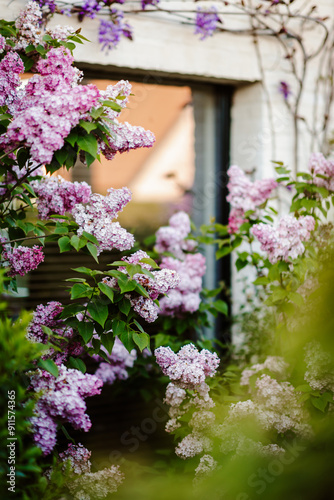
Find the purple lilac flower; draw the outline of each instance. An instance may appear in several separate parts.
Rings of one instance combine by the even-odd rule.
[[[165,296],[160,301],[161,314],[168,316],[177,316],[186,313],[193,313],[198,310],[201,302],[200,293],[202,290],[202,276],[204,276],[206,268],[206,259],[201,253],[187,254],[183,261],[169,257],[164,257],[161,262],[161,268],[166,269],[172,269],[176,271],[180,279],[178,285]]]
[[[4,50],[6,45],[6,40],[1,34],[0,37],[0,52],[1,54]]]
[[[44,261],[44,254],[41,246],[36,245],[30,248],[30,247],[19,246],[12,249],[7,249],[8,245],[6,244],[1,256],[3,261],[9,264],[10,269],[8,272],[8,276],[14,277],[18,275],[23,276],[30,271],[34,270],[38,267],[40,263]]]
[[[54,214],[65,215],[66,212],[71,212],[75,205],[79,203],[86,203],[89,201],[91,193],[91,187],[85,182],[72,182],[64,180],[60,175],[56,177],[45,177],[40,181],[32,181],[32,187],[38,196],[37,201],[37,206],[40,218],[45,219]]]
[[[80,4],[80,11],[78,15],[80,21],[82,21],[86,16],[92,19],[96,17],[97,12],[101,10],[102,6],[99,1],[100,0],[85,0],[81,6]]]
[[[25,7],[20,13],[18,17],[15,22],[15,27],[19,30],[18,37],[15,47],[16,50],[25,48],[29,45],[38,45],[41,41],[43,35],[41,30],[40,25],[42,21],[42,12],[40,7],[37,2],[33,1],[29,1]]]
[[[59,458],[64,464],[63,471],[64,469],[64,473],[69,463],[71,474],[79,475],[91,472],[91,461],[90,463],[91,452],[80,443],[78,445],[74,445],[70,442],[66,451],[59,453]]]
[[[132,40],[132,28],[128,23],[123,20],[124,16],[123,12],[115,9],[111,9],[112,20],[101,20],[99,25],[98,40],[102,46],[102,50],[108,51],[116,47],[120,41],[122,36],[131,40]]]
[[[206,9],[204,10],[200,7],[198,7],[196,15],[195,24],[196,22],[195,34],[199,34],[201,35],[200,39],[203,40],[208,37],[212,35],[216,29],[219,22],[221,22],[219,17],[217,13],[217,10],[215,6],[211,6],[210,9]]]
[[[54,13],[57,7],[56,1],[54,0],[35,0],[42,10],[43,7],[46,8],[46,11],[52,14]],[[45,10],[44,8],[43,10]]]
[[[229,220],[229,231],[231,235],[238,230],[242,223],[246,221],[244,214],[249,211],[255,212],[255,217],[258,217],[259,213],[259,207],[268,200],[274,190],[277,186],[277,182],[273,179],[263,179],[252,182],[248,179],[244,172],[237,166],[233,165],[228,170],[229,181],[227,185],[229,192],[227,199],[231,206],[231,210]]]
[[[288,83],[284,81],[281,81],[279,85],[279,91],[283,96],[285,100],[287,100],[289,96],[290,96],[292,92],[290,87]]]
[[[59,365],[59,374],[57,378],[45,371],[39,369],[31,374],[31,386],[37,394],[43,390],[43,394],[39,399],[35,407],[35,411],[36,415],[31,418],[32,429],[34,434],[34,439],[36,443],[42,450],[44,455],[50,454],[56,443],[56,439],[57,421],[70,423],[76,429],[80,429],[86,432],[91,428],[91,422],[86,412],[86,404],[84,399],[90,396],[100,394],[103,383],[96,375],[84,374],[78,370],[66,368],[64,365]]]
[[[204,348],[199,352],[193,344],[189,344],[182,347],[176,355],[169,347],[160,347],[154,351],[157,361],[163,372],[167,376],[180,387],[184,389],[193,389],[205,382],[205,377],[213,377],[216,372],[220,361],[216,353],[212,353]]]
[[[173,215],[169,220],[169,226],[161,226],[156,233],[156,243],[155,250],[159,253],[170,252],[177,258],[183,260],[185,257],[185,251],[192,251],[197,245],[195,241],[196,240],[186,239],[191,230],[189,215],[181,211]]]
[[[333,193],[334,189],[334,161],[326,159],[323,154],[318,152],[319,153],[313,153],[310,158],[308,168],[313,176],[312,183],[320,187],[324,187]],[[327,177],[327,179],[319,176],[319,175]]]
[[[141,6],[144,11],[145,9],[148,5],[156,5],[158,4],[160,0],[141,0]]]
[[[23,62],[18,54],[15,52],[9,51],[5,56],[0,63],[0,106],[9,105],[17,100],[17,88],[21,83],[19,75],[24,72],[24,67]]]
[[[76,222],[79,226],[77,233],[79,237],[85,231],[95,236],[99,242],[98,250],[98,254],[105,250],[117,249],[121,251],[131,249],[134,244],[134,239],[133,235],[120,226],[119,222],[112,222],[123,208],[131,199],[131,193],[128,188],[124,187],[120,189],[109,188],[107,197],[99,194],[92,194],[89,199],[87,205],[79,204],[75,205],[72,211],[73,216]]]
[[[141,265],[143,269],[149,270],[152,274],[153,278],[145,274],[137,273],[132,278],[142,286],[143,286],[148,293],[149,297],[138,296],[138,293],[129,293],[125,295],[129,300],[133,309],[148,322],[153,322],[157,319],[159,312],[159,308],[154,301],[177,286],[179,278],[175,270],[170,269],[152,270],[152,267],[148,264],[139,262],[144,258],[149,258],[148,254],[141,250],[127,257],[123,257],[122,260],[128,263]],[[115,278],[104,278],[103,282],[109,286],[114,288],[118,288],[117,281]],[[127,275],[126,268],[121,266],[117,269]]]
[[[99,366],[95,373],[95,375],[101,379],[105,384],[113,384],[117,379],[124,380],[128,378],[127,368],[133,367],[134,362],[137,358],[137,354],[135,348],[130,352],[126,349],[122,342],[116,337],[114,345],[110,355],[104,347],[103,345],[101,348],[109,359],[109,363],[105,362],[100,356],[96,355],[91,356],[97,361],[101,361]]]
[[[21,144],[29,146],[32,159],[38,163],[51,163],[54,152],[62,147],[64,143],[64,139],[69,133],[72,127],[94,106],[98,105],[100,95],[96,85],[78,85],[78,71],[72,67],[73,58],[69,50],[64,48],[53,48],[48,53],[46,59],[39,60],[37,68],[42,74],[34,76],[28,84],[20,97],[20,101],[10,111],[14,116],[13,120],[8,127],[6,135],[0,136],[0,143],[6,152]]]
[[[282,259],[287,262],[291,259],[295,259],[300,255],[304,253],[305,248],[302,242],[309,239],[315,226],[315,219],[311,216],[302,216],[298,219],[290,215],[285,215],[279,221],[277,227],[262,223],[257,224],[252,227],[252,232],[256,238],[261,242],[261,249],[267,252],[269,261],[273,264]]]

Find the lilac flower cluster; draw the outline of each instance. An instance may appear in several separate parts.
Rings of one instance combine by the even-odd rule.
[[[200,294],[202,287],[202,276],[204,276],[206,268],[206,259],[201,253],[187,254],[183,261],[169,257],[163,257],[160,265],[162,269],[172,269],[176,271],[180,278],[179,285],[169,292],[168,296],[162,298],[160,302],[161,314],[168,316],[177,316],[186,313],[193,313],[198,310],[201,301]]]
[[[71,355],[76,356],[82,353],[83,349],[79,341],[74,339],[74,333],[72,328],[65,325],[63,320],[59,319],[59,316],[63,309],[63,307],[61,303],[52,300],[45,305],[41,304],[37,306],[33,314],[33,318],[27,329],[27,338],[31,341],[46,344],[52,340],[48,336],[43,330],[43,326],[51,329],[54,334],[55,335],[64,339],[65,340],[57,339],[57,343],[61,350],[55,350],[51,347],[43,358],[48,358],[52,357],[56,364],[62,364]]]
[[[17,50],[26,48],[29,45],[33,45],[37,46],[41,42],[42,38],[42,32],[40,26],[42,19],[42,12],[39,5],[34,1],[29,1],[25,7],[20,13],[18,17],[15,22],[15,27],[19,30],[18,34],[18,38],[15,45],[15,49]]]
[[[112,9],[110,10],[112,18],[111,20],[101,20],[99,25],[98,38],[99,42],[102,46],[102,50],[104,50],[107,52],[117,46],[122,36],[131,40],[132,40],[132,28],[128,23],[124,21],[124,14],[121,10]]]
[[[119,485],[123,481],[124,477],[120,471],[118,466],[112,466],[94,473],[91,472],[91,464],[90,460],[91,452],[80,444],[76,445],[70,443],[66,451],[59,453],[59,461],[63,466],[63,472],[69,476],[69,480],[66,481],[66,485],[72,495],[71,498],[78,500],[92,500],[104,498],[111,493],[116,491]],[[51,468],[48,475],[50,477],[52,473]]]
[[[116,379],[123,380],[128,378],[127,368],[133,367],[134,362],[137,358],[137,354],[135,348],[130,352],[126,349],[121,341],[116,337],[114,345],[110,355],[103,346],[101,348],[106,355],[110,363],[103,361],[101,357],[97,355],[92,356],[96,361],[101,361],[98,368],[95,372],[95,375],[102,380],[104,384],[113,384]]]
[[[313,153],[310,158],[308,167],[313,176],[312,183],[320,187],[324,187],[330,191],[334,193],[334,161],[328,160],[324,157],[322,153]],[[319,177],[319,176],[324,176],[327,178]]]
[[[39,61],[36,69],[41,73],[33,77],[20,95],[20,100],[10,110],[13,115],[13,120],[8,127],[6,134],[0,137],[0,143],[7,151],[22,144],[29,146],[32,159],[38,163],[51,163],[54,152],[62,147],[64,143],[64,139],[79,121],[92,107],[98,105],[100,94],[95,85],[77,85],[79,75],[77,70],[72,67],[73,57],[67,48],[52,48],[47,54],[46,58]]]
[[[44,254],[41,246],[34,245],[33,247],[20,246],[9,249],[9,245],[5,245],[1,257],[4,265],[9,265],[10,269],[8,273],[9,276],[14,277],[18,275],[23,276],[30,271],[34,270],[38,267],[40,263],[44,261]]]
[[[78,445],[74,445],[70,442],[66,451],[59,453],[59,458],[64,465],[63,467],[64,473],[69,464],[71,472],[76,475],[80,475],[91,471],[91,464],[90,460],[91,452],[80,443]]]
[[[68,482],[67,485],[72,495],[74,500],[99,500],[107,497],[110,498],[109,495],[116,492],[119,486],[124,481],[124,474],[121,473],[119,466],[114,466],[114,465],[98,471],[94,473],[90,472],[84,474]]]
[[[207,8],[204,10],[200,7],[197,9],[195,22],[196,26],[195,30],[195,34],[200,34],[200,40],[203,40],[210,36],[212,36],[217,27],[217,24],[221,22],[219,17],[217,13],[217,9],[215,6],[211,6],[209,9]]]
[[[305,248],[302,242],[309,240],[311,233],[314,229],[315,225],[315,219],[311,216],[302,216],[298,219],[290,215],[285,215],[279,221],[277,227],[262,223],[257,224],[252,227],[252,234],[258,239],[261,244],[261,249],[267,252],[269,261],[273,264],[282,259],[287,262],[291,259],[295,259],[304,253]]]
[[[259,207],[268,200],[274,190],[277,186],[277,182],[272,179],[263,179],[252,182],[248,179],[243,171],[238,167],[234,165],[228,169],[229,182],[227,186],[229,193],[226,199],[231,204],[231,209],[229,219],[229,231],[231,235],[237,232],[242,223],[246,222],[245,213],[251,211],[255,212],[255,217],[259,217]]]
[[[89,201],[91,193],[91,187],[85,182],[74,182],[74,183],[64,180],[61,176],[53,177],[45,177],[39,181],[32,181],[31,185],[38,196],[37,201],[37,206],[40,218],[45,219],[54,214],[65,215],[66,212],[71,212],[75,205],[81,203],[86,203]]]
[[[38,370],[30,374],[32,388],[36,393],[43,392],[43,395],[39,398],[35,408],[36,415],[31,418],[32,427],[36,444],[42,449],[44,455],[50,454],[56,443],[56,439],[57,421],[70,423],[76,429],[80,429],[87,432],[91,426],[91,421],[86,413],[86,405],[84,399],[90,396],[100,394],[103,383],[96,375],[84,374],[78,370],[74,369],[69,369],[62,365],[58,366],[59,374],[57,378],[45,371]]]
[[[5,105],[9,106],[17,101],[17,88],[20,84],[20,79],[19,75],[24,72],[24,66],[22,61],[20,57],[17,53],[10,51],[5,56],[0,63],[0,107]]]
[[[80,204],[75,205],[72,211],[73,216],[76,222],[79,226],[77,233],[79,237],[85,231],[95,236],[99,243],[97,250],[98,254],[105,250],[117,249],[121,251],[131,249],[134,244],[134,239],[133,235],[120,226],[119,222],[112,222],[118,215],[118,214],[131,199],[131,193],[128,188],[124,187],[120,189],[109,188],[107,197],[99,194],[91,194],[86,205]]]
[[[187,251],[193,251],[197,245],[196,241],[191,239],[186,239],[191,231],[191,227],[189,215],[182,211],[180,211],[173,215],[169,220],[169,225],[160,227],[156,233],[156,241],[155,250],[159,253],[169,252],[173,254],[175,258],[183,260]]]
[[[112,134],[108,138],[108,145],[101,143],[101,150],[107,159],[112,160],[118,151],[120,153],[128,152],[133,149],[137,149],[143,147],[147,148],[152,147],[155,141],[155,136],[150,130],[146,130],[140,126],[134,126],[126,122],[121,124],[115,119],[116,123],[108,126]]]
[[[204,378],[214,376],[220,360],[217,355],[204,349],[200,353],[192,343],[181,348],[178,354],[174,353],[169,347],[160,347],[154,351],[157,362],[165,374],[173,381],[167,385],[165,401],[170,406],[169,413],[170,419],[166,425],[166,432],[172,432],[181,427],[181,418],[188,411],[194,409],[189,425],[192,429],[190,434],[183,438],[176,448],[175,453],[182,459],[189,458],[201,453],[211,451],[213,443],[207,435],[207,429],[213,426],[215,419],[215,414],[209,410],[215,405],[209,394],[210,389]],[[187,393],[186,388],[192,392]]]
[[[82,21],[84,17],[88,17],[92,19],[96,17],[97,12],[101,11],[102,6],[99,1],[100,0],[85,0],[80,6],[80,10],[78,14],[80,22],[81,21]]]
[[[157,361],[163,372],[167,376],[180,387],[184,389],[193,389],[205,382],[205,377],[214,377],[220,361],[216,353],[212,353],[206,349],[203,349],[199,352],[193,344],[189,344],[182,347],[178,353],[174,353],[169,347],[159,347],[154,352]]]
[[[252,365],[249,369],[244,369],[241,375],[240,385],[244,385],[249,386],[250,384],[250,378],[256,374],[262,371],[267,370],[271,372],[277,376],[283,377],[287,372],[288,368],[288,364],[284,360],[282,357],[272,356],[268,356],[263,363],[259,363]]]
[[[147,6],[151,5],[153,6],[158,5],[158,4],[160,0],[141,0],[141,6],[143,10],[145,10]]]
[[[304,377],[305,381],[307,381],[312,389],[316,391],[329,391],[334,392],[334,363],[332,357],[319,342],[313,341],[306,345],[305,350],[305,355],[306,371]]]
[[[140,264],[142,268],[150,271],[153,277],[140,273],[136,273],[132,278],[144,287],[148,294],[148,297],[141,296],[134,292],[130,294],[125,295],[130,301],[132,308],[142,317],[148,322],[153,322],[157,319],[159,312],[159,307],[154,301],[167,292],[177,286],[179,279],[177,273],[173,270],[168,269],[156,270],[152,270],[152,265],[145,263],[141,263],[141,259],[147,259],[150,257],[143,251],[139,250],[128,257],[123,257],[122,259],[125,263],[134,264]],[[118,288],[117,282],[116,278],[104,278],[103,282],[109,286],[114,288]],[[120,266],[118,270],[127,274],[126,267]]]
[[[0,36],[0,55],[3,52],[6,46],[6,41],[5,36],[4,38],[1,34]]]

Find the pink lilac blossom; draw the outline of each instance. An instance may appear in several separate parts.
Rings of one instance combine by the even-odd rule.
[[[131,193],[128,188],[124,187],[120,189],[109,188],[107,197],[99,194],[92,194],[89,199],[86,205],[80,204],[75,205],[72,211],[72,215],[79,226],[77,233],[79,237],[85,231],[96,237],[99,243],[97,250],[98,256],[102,251],[116,249],[121,251],[131,249],[134,244],[134,236],[122,228],[118,222],[112,222],[118,215],[118,214],[131,199]]]
[[[194,254],[186,254],[183,261],[169,257],[163,257],[161,263],[161,269],[172,269],[176,271],[180,278],[179,284],[167,296],[162,298],[160,302],[161,314],[168,316],[177,316],[186,313],[193,313],[198,310],[201,302],[200,293],[202,290],[202,279],[206,270],[206,259],[201,253]]]
[[[212,441],[207,437],[200,433],[194,432],[190,433],[184,438],[180,442],[175,449],[176,455],[183,459],[191,458],[203,452],[211,451],[213,447]]]
[[[74,338],[74,333],[72,328],[67,326],[59,317],[59,316],[63,309],[63,307],[61,303],[52,300],[45,305],[41,304],[37,306],[33,314],[33,318],[28,326],[26,335],[28,340],[45,344],[52,342],[53,339],[48,337],[42,328],[44,326],[51,329],[54,334],[64,339],[57,338],[57,344],[61,349],[60,351],[51,347],[43,357],[43,359],[52,358],[57,365],[62,364],[70,356],[77,356],[82,354],[83,349],[80,342]]]
[[[134,274],[133,279],[146,289],[149,297],[145,297],[134,293],[125,295],[129,300],[132,308],[142,317],[148,322],[153,322],[157,319],[159,312],[159,307],[154,301],[162,295],[167,293],[174,288],[179,282],[179,277],[175,270],[168,269],[152,270],[152,265],[145,263],[141,263],[141,259],[149,259],[149,255],[145,252],[140,250],[127,257],[121,258],[126,263],[135,265],[140,264],[143,270],[151,271],[152,277],[145,274],[138,273]],[[104,278],[103,282],[109,286],[114,288],[118,288],[117,282],[116,278]],[[129,277],[125,266],[119,266],[117,270],[122,272]]]
[[[17,101],[17,88],[21,82],[19,75],[24,72],[24,65],[22,60],[18,54],[10,50],[1,61],[0,64],[0,107],[5,105],[9,106]]]
[[[0,52],[1,54],[4,50],[6,46],[6,41],[5,36],[4,38],[1,34],[0,37]]]
[[[232,234],[238,230],[242,223],[246,221],[244,214],[249,211],[255,212],[255,217],[258,217],[259,213],[259,207],[268,200],[274,190],[277,186],[277,182],[272,179],[263,179],[252,182],[248,179],[243,171],[238,167],[234,165],[228,169],[229,182],[227,186],[229,193],[226,199],[230,203],[231,209],[229,221],[229,232]]]
[[[254,375],[260,372],[260,371],[267,370],[273,373],[277,376],[282,376],[286,375],[289,366],[282,357],[272,356],[268,356],[266,360],[262,363],[254,364],[248,369],[243,370],[241,374],[240,385],[248,385],[249,387],[250,382],[250,378]]]
[[[112,49],[117,47],[120,41],[122,36],[131,40],[132,40],[132,27],[128,23],[124,21],[124,15],[122,11],[111,8],[112,20],[101,20],[99,25],[98,38],[99,43],[102,45],[101,49],[107,52]]]
[[[314,390],[321,391],[329,391],[334,392],[334,361],[330,354],[323,348],[319,342],[313,341],[306,345],[305,349],[305,355],[306,371],[304,377],[305,381],[309,383],[310,387]]]
[[[333,193],[334,189],[334,161],[328,160],[324,157],[322,153],[313,153],[310,158],[308,167],[310,172],[313,176],[312,183],[320,187],[324,187]],[[318,177],[318,175],[324,176],[327,178]]]
[[[123,123],[118,123],[116,119],[116,124],[108,124],[111,136],[108,136],[108,146],[103,142],[100,144],[101,150],[105,157],[109,160],[113,159],[117,152],[122,153],[135,149],[143,147],[152,147],[155,141],[155,136],[150,130],[146,130],[140,126],[133,126],[127,122]]]
[[[57,378],[45,371],[39,369],[30,374],[31,386],[37,394],[43,390],[43,395],[39,398],[35,408],[36,415],[31,420],[35,442],[42,450],[44,455],[50,454],[56,442],[56,429],[54,424],[59,421],[63,423],[68,422],[76,429],[80,429],[86,432],[91,428],[91,422],[86,412],[86,407],[85,398],[95,395],[100,394],[103,383],[96,375],[84,374],[78,370],[66,368],[63,364],[58,367],[59,373]],[[46,429],[46,423],[50,424]]]
[[[121,342],[117,336],[111,353],[110,355],[103,346],[101,348],[105,353],[109,360],[109,363],[102,361],[101,357],[97,355],[92,356],[96,361],[101,361],[98,368],[95,372],[95,376],[99,377],[103,382],[105,384],[113,384],[117,379],[124,380],[128,378],[127,368],[132,368],[137,357],[136,349],[133,349],[130,353]]]
[[[216,372],[220,361],[216,353],[212,353],[204,348],[199,352],[193,344],[189,344],[182,347],[177,355],[168,347],[159,347],[154,352],[157,362],[165,375],[166,375],[181,388],[194,388],[205,382],[205,377],[213,377]]]
[[[5,246],[1,256],[2,259],[7,266],[7,262],[10,268],[8,272],[8,276],[14,277],[18,275],[23,276],[30,271],[34,270],[38,267],[40,263],[44,261],[44,254],[41,246],[34,245],[33,247],[28,247],[20,246],[13,248],[9,249],[7,244]]]
[[[217,9],[214,5],[209,8],[205,8],[205,10],[200,7],[198,7],[196,15],[195,24],[196,22],[195,34],[200,34],[200,40],[203,40],[210,36],[212,36],[217,27],[217,23],[221,22],[219,17],[217,13]]]
[[[74,500],[97,500],[109,497],[109,495],[116,492],[119,486],[124,481],[124,475],[120,471],[119,466],[113,465],[109,467],[93,473],[92,472],[86,473],[75,479],[70,481],[66,484],[73,496]]]
[[[42,40],[42,32],[40,26],[42,19],[42,12],[39,5],[34,1],[29,1],[25,7],[20,13],[18,17],[15,22],[15,27],[19,30],[18,39],[16,42],[15,47],[16,50],[25,48],[29,45],[34,45],[36,46],[40,44]]]
[[[78,445],[74,445],[70,443],[65,451],[59,453],[59,457],[60,461],[64,463],[63,469],[64,473],[69,465],[70,469],[70,472],[76,475],[80,475],[91,472],[91,464],[90,460],[91,452],[80,443]]]
[[[169,225],[160,227],[156,233],[156,241],[155,250],[159,253],[170,252],[177,258],[181,260],[185,259],[185,251],[193,251],[197,245],[196,240],[186,239],[191,230],[190,218],[188,214],[181,211],[173,215],[169,220]]]
[[[40,218],[45,219],[54,214],[65,215],[66,211],[70,213],[76,204],[88,202],[92,193],[91,192],[91,187],[85,182],[72,182],[64,180],[60,175],[56,177],[45,177],[39,181],[33,181],[31,184],[36,194],[38,195],[37,202],[38,213]]]
[[[204,454],[200,459],[200,460],[199,464],[195,470],[195,475],[198,476],[208,476],[211,472],[215,470],[218,464],[218,462],[214,460],[212,456],[207,454]]]
[[[19,100],[8,108],[13,115],[13,120],[8,127],[7,132],[0,137],[0,143],[4,149],[8,151],[22,144],[30,147],[30,153],[33,160],[40,164],[51,162],[54,153],[64,145],[64,140],[71,130],[92,107],[98,105],[100,94],[96,86],[91,84],[87,85],[77,85],[80,74],[72,65],[73,57],[68,49],[62,48],[52,48],[47,54],[46,58],[38,61],[37,70],[41,73],[33,77],[19,95]]]
[[[252,234],[258,239],[261,244],[261,250],[267,252],[269,261],[274,264],[280,260],[283,260],[287,262],[291,259],[295,259],[305,251],[304,242],[310,239],[311,233],[314,229],[315,225],[315,219],[311,216],[302,216],[298,219],[290,215],[286,215],[281,218],[276,227],[262,223],[257,224],[252,227]]]

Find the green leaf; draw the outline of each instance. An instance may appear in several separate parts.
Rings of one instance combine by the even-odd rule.
[[[216,258],[217,260],[227,255],[232,252],[233,248],[230,246],[224,246],[216,251]]]
[[[114,345],[115,339],[113,335],[113,332],[109,332],[100,336],[102,345],[106,348],[109,354],[111,354],[112,350]]]
[[[77,267],[79,268],[74,268],[71,270],[81,273],[86,274],[90,276],[92,276],[92,272],[94,272],[90,269],[85,267]]]
[[[146,333],[145,332],[141,324],[135,319],[133,319],[133,322],[142,333]]]
[[[84,362],[79,358],[75,358],[71,356],[70,357],[68,363],[68,367],[76,369],[82,372],[83,374],[86,373],[86,366]]]
[[[78,298],[87,296],[91,290],[91,288],[89,285],[85,285],[81,283],[77,283],[73,285],[71,289],[71,299],[73,300]]]
[[[118,306],[121,312],[127,317],[131,309],[131,304],[129,300],[125,298],[123,298],[118,304]]]
[[[228,304],[225,302],[221,300],[218,300],[213,303],[213,307],[218,311],[227,316],[228,314]]]
[[[47,371],[57,378],[59,373],[58,368],[54,361],[50,359],[45,359],[47,360],[40,359],[37,364],[40,368]]]
[[[62,236],[58,241],[58,245],[60,249],[60,253],[62,253],[71,250],[71,246],[70,239],[68,236]]]
[[[139,348],[141,352],[147,347],[149,347],[150,343],[150,338],[148,334],[144,332],[139,333],[133,332],[132,334],[132,338],[134,342]]]
[[[87,244],[87,248],[89,252],[95,260],[98,263],[97,248],[95,245],[89,242]]]
[[[112,322],[112,329],[115,335],[119,337],[125,331],[127,327],[126,323],[123,321],[118,319],[114,319]]]
[[[157,269],[159,268],[158,264],[151,258],[143,258],[138,262],[140,263],[144,263],[150,265],[152,268]]]
[[[80,120],[79,123],[80,126],[85,129],[88,134],[93,130],[97,128],[97,127],[96,123],[92,122],[84,121],[85,120]]]
[[[85,306],[81,304],[68,304],[70,305],[66,305],[60,315],[61,318],[63,319],[74,316],[85,309]]]
[[[78,133],[72,130],[69,135],[65,138],[65,141],[69,143],[72,147],[74,147],[78,139]]]
[[[61,148],[61,149],[56,151],[54,154],[54,155],[56,159],[62,167],[64,165],[68,156],[68,152],[65,148]]]
[[[266,285],[270,283],[270,279],[267,277],[260,277],[256,279],[253,283],[255,285]]]
[[[135,290],[137,286],[137,282],[133,280],[127,280],[125,281],[121,279],[118,279],[118,284],[122,293],[130,292],[131,291]]]
[[[98,284],[98,288],[99,288],[101,292],[109,298],[112,303],[114,299],[114,292],[112,288],[106,284],[102,282],[99,282]]]
[[[106,100],[102,100],[104,101],[101,101],[103,106],[109,107],[113,110],[117,112],[121,112],[122,110],[121,106],[112,101]]]
[[[78,252],[80,243],[80,239],[76,234],[72,236],[70,242],[71,240],[71,244]]]
[[[319,397],[320,398],[315,397],[311,397],[311,401],[314,407],[318,409],[322,412],[324,412],[328,403],[328,402],[325,398]]]
[[[93,335],[94,330],[94,326],[93,323],[89,322],[80,322],[78,325],[78,329],[79,333],[83,339],[86,344],[90,341]]]
[[[99,245],[99,243],[96,237],[89,233],[85,231],[83,231],[82,235],[89,241],[97,245]]]
[[[97,155],[97,151],[98,145],[96,137],[90,134],[88,134],[84,136],[79,136],[76,141],[80,149],[87,152],[94,157],[98,156]]]
[[[99,324],[103,327],[108,317],[108,307],[105,305],[95,301],[90,303],[89,302],[88,308],[87,306],[88,311],[93,319]]]
[[[288,294],[288,298],[297,305],[301,307],[302,306],[304,305],[304,301],[303,297],[298,293],[296,292],[289,292]]]
[[[131,350],[135,348],[135,345],[132,336],[133,331],[129,329],[127,325],[126,326],[126,330],[125,330],[121,333],[119,337],[121,341],[129,352],[131,352]]]

